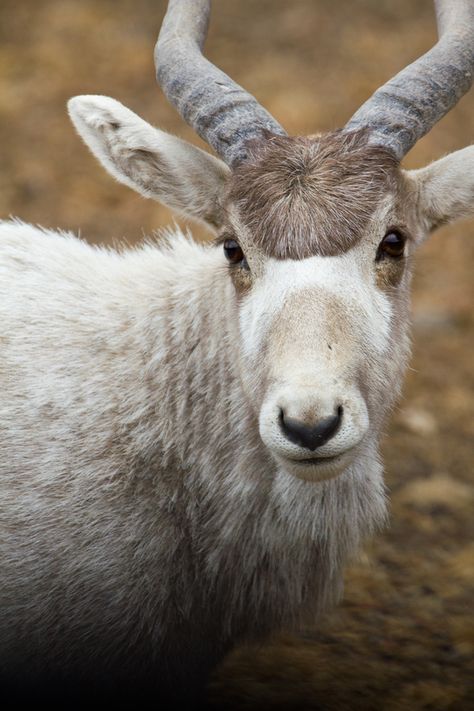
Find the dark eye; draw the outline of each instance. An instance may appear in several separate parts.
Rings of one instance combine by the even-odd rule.
[[[227,259],[231,264],[237,264],[242,263],[242,267],[243,266],[247,267],[247,263],[242,249],[238,243],[233,239],[226,239],[223,244],[224,244],[224,252]]]
[[[406,239],[399,231],[390,231],[385,235],[378,248],[376,261],[379,261],[387,257],[394,259],[399,259],[403,256],[406,240]]]

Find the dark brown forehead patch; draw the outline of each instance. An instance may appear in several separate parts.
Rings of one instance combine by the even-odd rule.
[[[396,186],[399,163],[390,151],[368,144],[365,130],[348,133],[337,132],[315,137],[274,137],[254,143],[250,148],[250,158],[235,170],[229,182],[229,201],[237,207],[240,218],[249,230],[256,245],[268,255],[278,258],[302,259],[315,255],[329,256],[344,252],[357,243],[375,209],[385,195]]]

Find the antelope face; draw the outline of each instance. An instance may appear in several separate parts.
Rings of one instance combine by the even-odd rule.
[[[385,415],[398,393],[408,353],[407,313],[410,255],[429,230],[474,212],[474,146],[457,152],[417,171],[401,171],[395,152],[374,142],[371,130],[346,131],[317,138],[291,138],[265,134],[263,138],[237,146],[241,159],[232,168],[205,152],[155,128],[109,97],[85,96],[70,100],[69,111],[76,127],[91,150],[116,178],[142,193],[206,223],[215,230],[228,261],[228,276],[235,290],[240,331],[239,354],[241,381],[258,420],[261,439],[285,471],[307,480],[327,479],[344,471],[354,457],[376,457],[378,435]]]
[[[466,50],[474,44],[474,8],[471,0],[435,0],[440,42],[423,57],[409,65],[366,101],[345,126],[342,133],[367,131],[372,151],[335,137],[306,145],[297,139],[285,139],[285,130],[237,84],[201,57],[210,3],[186,1],[170,4],[155,50],[157,77],[170,101],[233,169],[226,224],[230,239],[237,242],[245,255],[240,266],[234,264],[233,280],[241,296],[242,371],[249,395],[259,409],[260,432],[264,442],[287,469],[304,478],[322,478],[333,475],[379,430],[381,418],[396,388],[407,350],[405,331],[406,259],[398,241],[407,239],[406,254],[410,252],[410,225],[405,225],[399,207],[395,164],[471,87],[474,75],[474,53]],[[472,177],[467,178],[468,190],[455,189],[457,200],[444,194],[429,168],[415,190],[415,211],[423,231],[436,225],[436,215],[446,221],[466,211],[467,200],[472,199]],[[442,183],[454,183],[457,171],[441,165]],[[264,147],[252,162],[250,142],[255,141]],[[472,175],[472,155],[461,157]],[[431,185],[424,195],[424,176]],[[460,159],[447,160],[453,167]],[[331,151],[331,142],[340,145]]]
[[[363,135],[332,135],[316,139],[273,139],[258,147],[253,158],[230,178],[226,223],[220,234],[237,297],[241,343],[241,377],[248,397],[258,415],[260,437],[279,464],[292,475],[309,480],[327,479],[341,473],[356,455],[374,449],[385,413],[395,398],[408,355],[407,314],[409,271],[407,264],[416,230],[403,197],[402,180],[391,155],[369,148]]]

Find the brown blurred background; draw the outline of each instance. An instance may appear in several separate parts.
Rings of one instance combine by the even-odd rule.
[[[327,710],[474,709],[472,655],[474,643],[473,442],[474,220],[439,231],[420,251],[414,289],[414,354],[402,401],[387,429],[384,451],[391,504],[391,525],[369,545],[361,560],[348,571],[344,602],[319,627],[296,638],[282,638],[262,648],[237,650],[216,675],[211,691],[215,706],[231,709],[322,709]],[[180,120],[155,85],[152,54],[166,2],[158,0],[0,0],[0,219],[13,214],[33,223],[77,231],[93,243],[124,239],[131,243],[174,218],[165,208],[142,198],[114,182],[92,158],[73,131],[64,104],[75,93],[103,93],[115,97],[154,124],[200,144],[199,139]],[[215,2],[207,55],[260,100],[293,135],[340,127],[375,88],[429,47],[436,36],[431,0],[221,0]],[[416,167],[473,142],[474,91],[407,156],[405,166]],[[206,239],[201,228],[194,233]]]

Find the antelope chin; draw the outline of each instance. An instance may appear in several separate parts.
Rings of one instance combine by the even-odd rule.
[[[348,450],[332,456],[319,456],[297,459],[278,456],[277,460],[284,470],[293,476],[299,479],[310,482],[316,482],[323,481],[335,478],[345,471],[354,458],[353,450]]]

